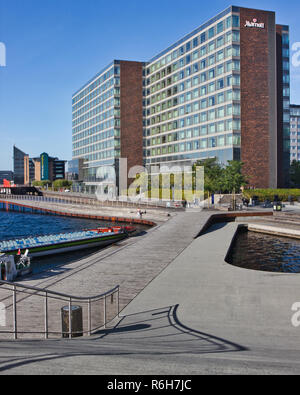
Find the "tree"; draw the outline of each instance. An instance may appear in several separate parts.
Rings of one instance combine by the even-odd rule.
[[[52,184],[50,180],[45,180],[41,181],[33,181],[32,185],[34,186],[45,187],[48,185],[49,186],[53,185]]]
[[[195,166],[200,166],[204,167],[204,188],[205,192],[209,192],[211,194],[222,191],[223,178],[224,170],[220,164],[218,163],[217,158],[210,158],[206,159],[200,160],[196,162]]]
[[[240,190],[242,186],[246,186],[248,182],[247,183],[247,178],[244,176],[242,172],[243,168],[243,163],[239,161],[228,161],[228,165],[225,167],[223,175],[223,180],[222,184],[223,188],[229,192],[239,193]]]
[[[53,187],[57,189],[60,188],[70,188],[72,186],[72,182],[67,180],[63,180],[63,179],[61,180],[55,180],[53,183]]]
[[[300,161],[294,160],[291,165],[290,168],[290,177],[291,183],[294,188],[300,188]]]

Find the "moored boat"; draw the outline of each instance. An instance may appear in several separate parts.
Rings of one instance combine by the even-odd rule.
[[[30,257],[38,257],[62,253],[85,249],[90,248],[107,246],[128,237],[128,232],[123,227],[116,227],[115,229],[111,228],[100,228],[92,230],[88,230],[52,235],[41,236],[26,238],[16,240],[0,241],[0,252],[10,255],[16,255],[20,252],[23,252],[28,249]]]

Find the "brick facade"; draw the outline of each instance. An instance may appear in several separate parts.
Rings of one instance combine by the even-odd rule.
[[[245,173],[248,177],[250,186],[260,188],[273,187],[277,187],[277,126],[276,103],[276,90],[275,86],[276,76],[276,67],[275,26],[275,13],[241,8],[240,13],[241,67],[241,159],[245,166]],[[245,26],[246,21],[252,21],[257,19],[257,23],[265,23],[265,28],[250,28]]]
[[[139,62],[120,61],[121,96],[121,158],[127,158],[127,163],[128,171],[134,166],[143,166],[143,63]]]

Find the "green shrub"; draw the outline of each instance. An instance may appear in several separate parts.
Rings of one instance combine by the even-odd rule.
[[[288,201],[289,196],[292,196],[294,201],[297,201],[300,196],[300,189],[255,189],[253,190],[245,190],[243,194],[243,196],[249,199],[254,197],[252,196],[257,196],[261,202],[263,202],[268,199],[268,200],[273,201],[275,195],[278,195],[280,201]]]

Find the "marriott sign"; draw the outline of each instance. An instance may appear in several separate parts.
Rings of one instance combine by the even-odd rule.
[[[248,21],[246,21],[245,27],[256,28],[260,28],[264,29],[265,27],[265,23],[257,23],[257,19],[253,19],[253,21],[252,22]]]

